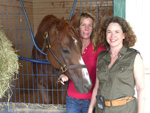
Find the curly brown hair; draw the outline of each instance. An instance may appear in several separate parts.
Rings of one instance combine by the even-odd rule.
[[[123,45],[127,47],[131,47],[134,46],[134,45],[136,41],[136,36],[133,31],[131,27],[127,21],[122,18],[117,16],[112,16],[114,17],[108,17],[103,23],[100,29],[100,31],[98,35],[98,38],[101,45],[107,48],[109,48],[109,44],[107,43],[106,36],[106,32],[107,28],[110,23],[118,23],[120,25],[123,32],[124,34],[125,32],[125,39],[123,41]]]

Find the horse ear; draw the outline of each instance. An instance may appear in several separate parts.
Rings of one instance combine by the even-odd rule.
[[[76,27],[76,23],[78,19],[79,15],[80,14],[76,13],[74,14],[73,15],[71,19],[70,22],[74,27]]]

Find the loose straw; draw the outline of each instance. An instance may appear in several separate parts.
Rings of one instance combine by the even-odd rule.
[[[17,74],[18,74],[19,65],[18,60],[18,55],[17,55],[15,50],[12,48],[12,44],[11,41],[9,41],[2,30],[0,30],[0,98],[1,98],[6,95],[5,94],[6,91],[10,92],[11,88],[11,84],[15,77],[13,77]]]

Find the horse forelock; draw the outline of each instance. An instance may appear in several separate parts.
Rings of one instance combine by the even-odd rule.
[[[60,20],[60,24],[58,25],[57,26],[57,27],[59,30],[61,40],[62,40],[66,37],[67,37],[70,38],[68,37],[74,38],[72,37],[77,38],[78,38],[78,34],[74,27],[67,21],[63,20]]]

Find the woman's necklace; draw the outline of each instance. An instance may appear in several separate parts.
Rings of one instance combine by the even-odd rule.
[[[116,50],[112,49],[110,51],[110,55],[113,59],[114,58],[118,57],[118,54],[120,49],[114,49]]]
[[[112,57],[115,57],[117,55],[115,54],[111,54]]]
[[[111,56],[114,57],[116,57],[118,55],[111,52]]]

